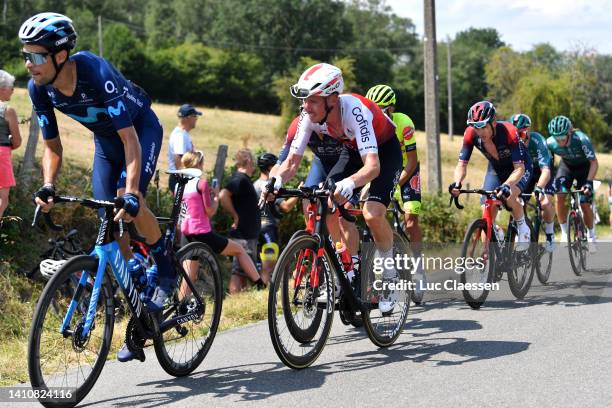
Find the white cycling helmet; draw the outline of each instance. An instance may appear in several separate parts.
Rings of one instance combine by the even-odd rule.
[[[44,278],[48,280],[52,278],[57,271],[66,263],[66,260],[61,260],[45,259],[40,262],[40,270],[41,274]]]
[[[342,93],[344,88],[344,84],[341,70],[337,67],[326,63],[319,63],[307,69],[300,77],[298,83],[290,87],[290,91],[292,96],[300,99],[304,99],[314,95],[326,97],[334,93]]]

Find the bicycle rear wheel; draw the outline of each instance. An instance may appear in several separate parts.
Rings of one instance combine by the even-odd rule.
[[[395,304],[392,310],[388,312],[382,312],[377,308],[372,308],[365,306],[362,310],[362,314],[365,328],[369,338],[373,343],[379,347],[387,347],[393,344],[402,332],[409,311],[410,299],[409,290],[394,290],[390,296],[394,299]],[[401,235],[394,231],[393,236],[394,241],[393,246],[393,253],[394,259],[398,255],[403,259],[405,255],[410,254],[410,249],[407,241]],[[373,263],[375,260],[374,247],[372,247],[372,252],[365,258],[364,273],[373,270]],[[399,274],[402,279],[408,278],[408,274]]]
[[[538,280],[544,285],[548,282],[552,268],[553,252],[547,252],[544,246],[546,243],[546,234],[544,228],[538,228],[537,240],[538,239],[537,251],[537,255],[536,272]]]
[[[93,282],[98,266],[98,259],[90,256],[78,256],[69,260],[58,270],[45,287],[37,305],[31,325],[28,346],[28,366],[31,385],[36,389],[48,390],[51,386],[56,390],[64,389],[74,394],[70,401],[49,399],[39,400],[43,405],[51,407],[61,407],[74,406],[87,395],[95,383],[104,365],[111,344],[114,321],[113,298],[109,281],[105,281],[100,292],[92,326],[88,336],[81,336],[93,288]],[[59,329],[68,312],[72,300],[76,303],[66,331],[62,334]],[[84,273],[89,277],[85,286],[79,285],[79,281]]]
[[[584,269],[586,252],[586,237],[583,220],[581,218],[579,214],[574,211],[569,211],[567,220],[568,234],[568,249],[570,262],[574,275],[581,276]]]
[[[223,292],[220,269],[216,256],[206,244],[198,242],[192,242],[179,250],[176,254],[175,259],[183,268],[189,277],[201,299],[202,303],[197,300],[184,280],[185,276],[179,273],[177,289],[163,313],[166,322],[171,319],[180,319],[171,328],[166,331],[154,341],[155,353],[160,364],[167,373],[174,376],[186,376],[199,366],[209,351],[216,334],[221,316]]]
[[[460,281],[464,286],[462,292],[465,302],[473,309],[479,309],[488,296],[489,290],[481,286],[492,282],[493,276],[493,265],[495,265],[496,252],[492,245],[497,245],[494,231],[491,231],[491,237],[492,241],[489,243],[486,238],[487,224],[484,219],[477,219],[470,224],[465,235],[461,253],[461,258],[473,258],[471,259],[485,258],[484,268],[475,268],[466,269],[460,276]]]
[[[334,283],[331,262],[326,253],[323,258],[316,256],[318,249],[318,240],[309,234],[293,238],[281,254],[275,267],[270,286],[268,301],[268,322],[271,339],[276,353],[284,364],[294,369],[304,369],[315,361],[323,350],[330,332],[334,313]],[[311,280],[311,272],[315,267],[318,272],[319,283],[315,289]],[[323,288],[326,295],[324,302],[316,300]],[[294,279],[301,273],[301,283],[294,288]]]
[[[511,265],[507,273],[509,286],[512,293],[517,299],[522,299],[529,291],[537,265],[537,240],[533,228],[529,219],[525,218],[525,221],[530,230],[530,243],[528,249],[521,251],[517,250],[515,240],[517,236],[517,228],[515,224],[510,228],[510,241],[506,244],[514,246],[511,259]]]

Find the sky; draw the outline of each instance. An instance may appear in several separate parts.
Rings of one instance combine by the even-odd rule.
[[[530,50],[534,44],[548,42],[558,50],[568,51],[586,46],[604,54],[612,54],[612,0],[508,0],[504,1],[488,0],[436,0],[436,28],[438,41],[443,40],[449,35],[452,39],[456,33],[472,27],[478,28],[493,27],[500,33],[502,41],[519,51]],[[416,27],[416,32],[423,36],[423,0],[387,0],[387,5],[391,6],[394,12],[403,17],[411,18]]]

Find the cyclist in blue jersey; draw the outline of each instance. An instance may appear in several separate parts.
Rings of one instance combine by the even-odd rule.
[[[552,157],[546,143],[546,139],[539,133],[531,130],[531,120],[529,116],[525,114],[520,113],[512,116],[510,121],[518,130],[519,136],[528,148],[528,152],[533,164],[533,174],[525,193],[535,192],[541,203],[546,237],[545,249],[549,252],[553,252],[554,248],[554,218],[555,212],[552,204],[552,200],[554,192],[553,179],[551,175],[552,165]]]
[[[143,291],[145,305],[155,312],[161,310],[166,299],[173,289],[176,279],[157,221],[144,200],[148,184],[154,173],[162,141],[162,127],[151,107],[151,100],[143,90],[128,80],[107,61],[89,52],[69,53],[76,45],[77,35],[70,18],[56,13],[40,13],[26,20],[19,29],[19,37],[23,45],[22,51],[26,68],[32,77],[28,84],[28,91],[42,131],[44,142],[42,165],[44,184],[35,194],[35,201],[46,213],[52,208],[55,191],[55,183],[61,167],[63,152],[54,108],[78,121],[93,132],[95,149],[93,163],[93,194],[96,199],[112,200],[116,197],[120,208],[115,217],[115,222],[121,219],[134,222],[138,230],[146,239],[158,269],[159,285],[153,274],[147,290]],[[117,237],[130,271],[141,267],[130,251],[128,236]],[[137,358],[144,361],[144,354],[134,354],[124,347],[117,356],[121,362]]]
[[[578,186],[584,193],[581,197],[580,202],[584,217],[584,222],[588,229],[588,244],[590,253],[596,252],[594,219],[591,205],[593,193],[593,182],[598,169],[598,161],[588,135],[578,129],[574,129],[569,118],[561,115],[553,118],[548,125],[548,129],[550,136],[547,140],[547,144],[552,153],[561,157],[557,170],[554,184],[557,197],[556,209],[562,231],[561,242],[567,244],[567,216],[566,197],[575,179]]]
[[[489,190],[496,190],[498,198],[505,197],[508,206],[511,210],[518,229],[518,241],[517,250],[527,250],[530,240],[530,230],[525,221],[523,208],[518,195],[525,191],[532,174],[532,164],[524,143],[520,140],[516,127],[510,123],[496,121],[496,110],[492,103],[484,100],[473,105],[468,112],[467,128],[464,133],[463,145],[459,157],[459,161],[454,173],[454,181],[449,187],[449,191],[453,196],[458,196],[461,183],[467,175],[467,165],[474,147],[481,151],[489,162],[482,189]]]

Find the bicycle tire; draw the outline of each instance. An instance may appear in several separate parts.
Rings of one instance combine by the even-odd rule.
[[[365,307],[362,308],[362,316],[367,335],[376,346],[383,348],[392,346],[401,334],[406,321],[409,310],[410,302],[410,297],[408,292],[404,291],[399,291],[399,295],[404,297],[403,301],[397,301],[392,313],[382,313],[377,309],[372,309]],[[400,235],[397,231],[393,231],[394,253],[404,255],[408,254],[410,250],[407,240]],[[374,256],[368,256],[366,259],[366,264],[363,271],[372,271],[372,262],[374,262]],[[388,317],[394,315],[398,318],[392,323],[385,324]],[[373,319],[380,319],[376,314],[380,314],[381,323]],[[396,314],[395,308],[398,309]]]
[[[295,321],[294,316],[291,310],[291,300],[289,295],[290,275],[284,273],[282,281],[282,290],[281,295],[283,314],[288,329],[294,339],[303,344],[310,342],[315,336],[318,330],[323,314],[323,309],[318,308],[316,304],[311,305],[306,316],[312,318],[311,322],[307,327],[303,328]],[[306,272],[303,276],[302,284],[300,286],[304,292],[308,291],[310,280],[309,266],[304,265]],[[306,255],[304,250],[302,250],[302,257]],[[302,304],[304,307],[304,299]]]
[[[36,389],[48,390],[50,386],[55,387],[51,382],[54,373],[48,373],[52,377],[46,380],[46,370],[41,363],[41,341],[46,320],[50,326],[49,331],[54,339],[54,345],[58,342],[64,342],[64,346],[60,351],[63,357],[68,358],[67,353],[75,351],[74,342],[74,333],[65,337],[57,330],[59,322],[63,320],[65,313],[47,317],[52,305],[66,304],[70,302],[65,295],[65,285],[72,275],[85,271],[90,272],[91,278],[95,276],[98,266],[98,259],[87,255],[81,255],[72,258],[64,264],[56,274],[49,280],[42,293],[36,308],[30,328],[28,344],[28,368],[31,385]],[[100,375],[110,349],[114,325],[113,300],[109,280],[105,278],[100,295],[98,304],[105,319],[102,328],[102,336],[93,338],[100,344],[99,351],[92,351],[96,356],[89,375],[85,377],[83,369],[77,370],[75,374],[78,382],[79,372],[84,378],[83,384],[70,390],[75,394],[72,401],[47,399],[39,401],[46,407],[68,407],[75,406],[88,394]],[[81,292],[83,301],[75,311],[71,321],[75,323],[81,310],[86,310],[89,304],[88,289],[91,293],[92,285],[86,285],[86,289]],[[87,360],[85,352],[86,347],[92,339],[91,335],[80,352],[76,353],[76,361],[80,363],[80,353],[83,353],[83,358]],[[71,388],[67,382],[68,378],[66,371],[60,383],[62,387]],[[59,294],[64,302],[57,302],[55,298]],[[44,356],[48,356],[52,352],[46,347]],[[66,370],[68,364],[75,362],[66,361],[63,366]],[[93,326],[90,333],[101,328]]]
[[[487,271],[479,274],[481,276],[476,276],[477,283],[491,283],[493,278],[493,266],[496,260],[496,253],[491,245],[497,245],[495,232],[491,230],[491,243],[484,243],[484,246],[489,246],[489,248],[483,248],[488,254],[487,264],[484,269]],[[466,258],[470,247],[472,237],[480,230],[478,240],[482,240],[482,233],[486,233],[487,225],[485,219],[475,219],[469,226],[464,237],[461,253],[461,258]],[[481,294],[475,296],[473,291],[465,289],[465,285],[462,292],[465,302],[473,309],[479,309],[485,301],[488,296],[489,290],[483,289]],[[468,281],[467,270],[460,275],[460,282],[464,285],[472,282],[471,275]],[[475,259],[481,254],[471,255],[470,256]],[[470,273],[476,270],[474,268]]]
[[[538,279],[541,284],[546,285],[550,277],[552,266],[553,252],[546,251],[544,247],[539,243],[546,242],[546,237],[545,230],[541,228],[541,224],[536,233],[538,239],[537,252],[536,274]]]
[[[314,336],[303,334],[302,338],[298,331],[298,340],[294,336],[296,332],[288,329],[287,321],[295,322],[293,311],[287,308],[287,302],[282,302],[285,295],[282,292],[279,299],[278,292],[283,291],[291,285],[284,286],[283,282],[293,278],[293,273],[296,269],[300,251],[308,250],[316,255],[319,245],[318,240],[310,235],[300,235],[294,237],[285,248],[280,255],[273,272],[268,300],[268,323],[270,335],[275,352],[282,362],[287,366],[294,369],[303,369],[311,365],[318,357],[323,350],[330,332],[334,314],[334,282],[332,264],[327,253],[324,254],[325,259],[320,259],[316,262],[321,262],[319,286],[327,288],[327,301],[323,307],[320,321],[309,324],[306,329],[316,326],[317,330]],[[315,290],[308,293],[317,311],[321,306],[316,301],[316,296],[319,292]],[[307,337],[311,337],[308,342],[299,342]],[[301,303],[309,307],[307,296],[306,301]],[[298,345],[295,351],[291,348],[294,344]],[[286,319],[288,312],[292,315],[290,319]],[[282,336],[286,333],[290,336],[286,339]],[[296,305],[298,314],[301,310]],[[317,332],[320,336],[315,339]],[[306,274],[310,274],[309,270]]]
[[[178,324],[153,340],[156,356],[162,368],[169,374],[176,377],[186,376],[195,370],[202,362],[208,353],[216,335],[221,315],[222,308],[223,288],[219,263],[214,253],[207,244],[199,242],[193,242],[184,246],[176,253],[175,258],[178,265],[183,265],[184,261],[198,262],[197,279],[192,282],[199,294],[204,304],[198,305],[196,299],[188,294],[182,292],[182,279],[186,279],[182,274],[176,279],[180,279],[170,305],[165,311],[174,310],[174,313],[166,313],[171,319],[182,313],[180,308],[195,307],[202,307],[201,313],[196,319]],[[182,348],[183,352],[177,353],[169,350],[175,339],[177,344],[183,339],[189,340],[188,335],[195,346],[189,347],[185,344]],[[206,314],[210,308],[207,303],[210,299],[213,303],[210,323],[201,324],[205,319]],[[175,361],[175,356],[182,357],[187,355],[186,349],[195,353],[189,358],[179,361]],[[209,294],[205,289],[214,292]],[[181,348],[179,344],[177,348]]]
[[[580,238],[580,232],[578,231],[579,225],[581,221],[577,213],[570,211],[567,218],[568,236],[568,250],[570,262],[573,271],[576,276],[581,276],[584,263],[583,260],[584,255],[583,252],[583,244]]]
[[[519,300],[524,298],[530,289],[537,263],[537,239],[531,223],[529,219],[525,217],[525,221],[530,231],[530,241],[529,248],[523,252],[516,249],[515,241],[517,234],[517,226],[510,227],[510,240],[508,244],[513,245],[512,259],[512,264],[507,273],[508,283],[512,294]],[[525,272],[519,275],[517,265],[521,267],[525,266]]]

